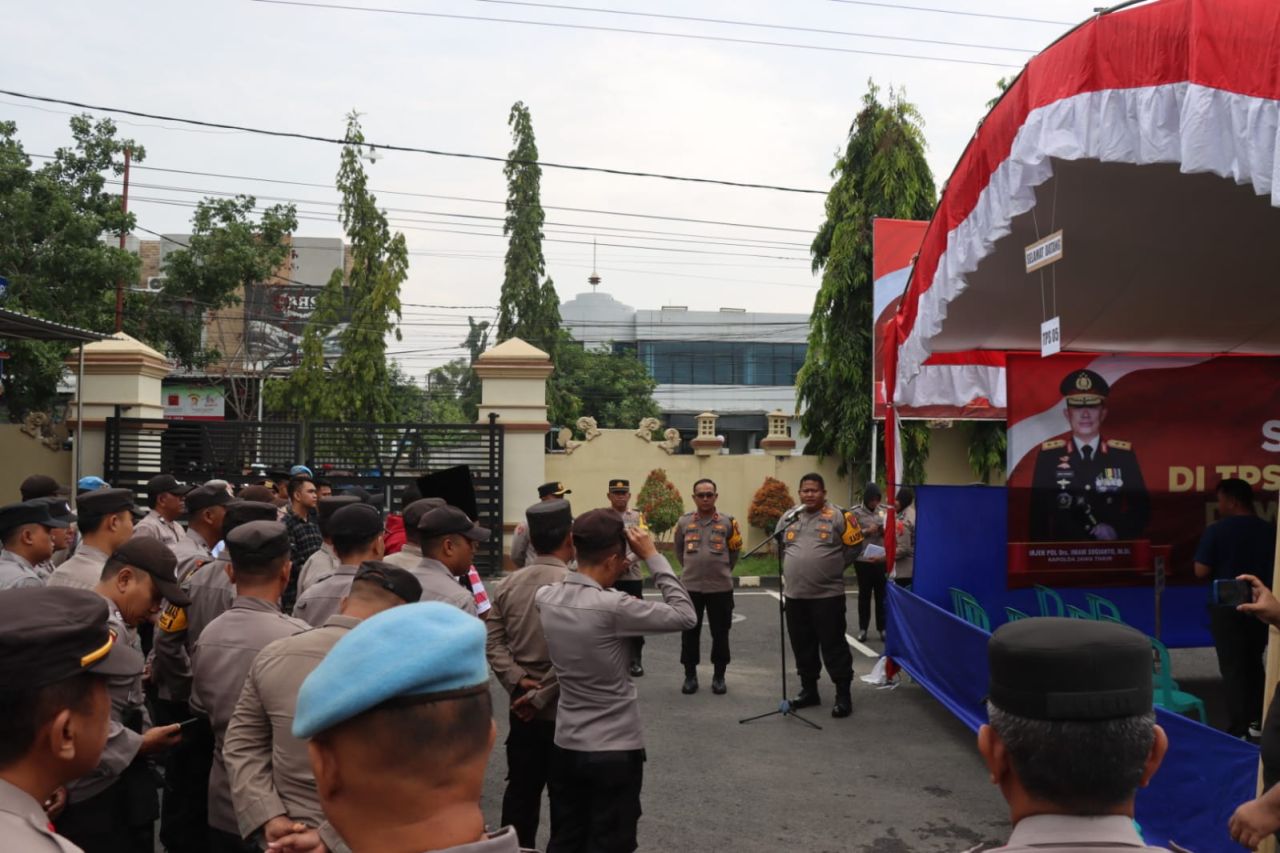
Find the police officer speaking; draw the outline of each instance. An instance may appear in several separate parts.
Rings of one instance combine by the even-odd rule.
[[[1071,431],[1042,443],[1037,454],[1032,480],[1031,513],[1031,537],[1033,541],[1133,540],[1142,538],[1149,516],[1149,498],[1134,449],[1128,441],[1103,438],[1101,430],[1107,415],[1106,401],[1110,390],[1107,381],[1093,370],[1082,369],[1069,373],[1059,386],[1065,402],[1063,412]]]
[[[700,661],[700,642],[704,611],[710,624],[711,642],[711,660],[713,667],[712,692],[718,695],[726,694],[725,671],[730,660],[729,635],[734,607],[732,572],[742,546],[742,538],[738,523],[733,516],[717,511],[716,504],[718,490],[714,481],[704,478],[694,483],[693,492],[696,510],[685,514],[678,520],[674,535],[674,551],[683,564],[682,580],[691,597],[697,617],[697,624],[682,633],[681,660],[686,674],[681,693],[692,694],[698,690],[697,667]]]

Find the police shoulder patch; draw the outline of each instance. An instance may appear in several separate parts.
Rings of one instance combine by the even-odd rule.
[[[188,626],[186,609],[169,603],[157,621],[157,628],[166,633],[174,633],[186,630]]]
[[[1132,443],[1128,441],[1109,439],[1105,442],[1109,448],[1121,450],[1132,450]]]
[[[1066,441],[1063,439],[1052,439],[1042,443],[1041,449],[1046,451],[1060,449],[1066,447]]]

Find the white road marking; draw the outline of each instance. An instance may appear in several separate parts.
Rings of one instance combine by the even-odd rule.
[[[847,634],[845,636],[847,643],[865,656],[874,659],[878,659],[882,655],[871,648],[860,642],[851,635]],[[780,595],[776,591],[768,590],[767,594],[779,601]]]

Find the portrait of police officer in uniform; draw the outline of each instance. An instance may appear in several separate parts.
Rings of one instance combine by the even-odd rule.
[[[1105,541],[1143,539],[1150,512],[1149,498],[1137,457],[1130,441],[1104,437],[1102,430],[1107,414],[1106,404],[1110,389],[1105,379],[1093,370],[1083,369],[1070,372],[1059,386],[1065,402],[1063,410],[1070,431],[1040,444],[1032,478],[1031,515],[1031,541]]]

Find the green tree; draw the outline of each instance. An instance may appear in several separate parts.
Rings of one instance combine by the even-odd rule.
[[[478,413],[477,400],[467,400],[466,385],[476,379],[468,359],[458,358],[430,370],[427,377],[427,422],[448,424],[475,423]]]
[[[872,224],[876,217],[920,219],[930,216],[936,198],[934,181],[924,155],[925,143],[919,111],[892,89],[882,104],[878,87],[871,83],[831,175],[835,180],[826,200],[826,218],[811,245],[813,271],[822,273],[822,284],[814,304],[806,360],[797,377],[797,397],[805,409],[802,419],[810,453],[837,456],[841,474],[851,473],[859,480],[869,479],[870,442],[873,435],[871,373],[872,325]],[[928,444],[927,426],[909,422],[903,424],[905,454],[901,482],[921,482]]]
[[[400,287],[408,275],[408,253],[403,233],[392,233],[384,213],[370,190],[362,160],[364,139],[357,112],[350,113],[336,186],[342,196],[340,215],[351,248],[352,268],[345,287],[343,270],[335,269],[321,295],[304,333],[298,367],[284,380],[273,380],[267,387],[268,400],[273,408],[292,411],[306,420],[387,421],[395,416],[391,371],[386,356],[386,336],[394,330],[396,341],[401,339],[398,323],[401,315]],[[340,352],[330,364],[323,350],[324,337],[336,329]],[[349,321],[341,325],[344,313],[349,313]]]
[[[119,195],[106,191],[107,175],[123,175],[125,149],[129,149],[135,162],[145,158],[145,149],[132,140],[117,138],[115,123],[82,115],[70,119],[71,145],[57,148],[53,158],[35,170],[18,137],[16,123],[0,121],[0,275],[9,280],[5,308],[103,333],[113,331],[116,281],[137,281],[139,259],[106,239],[134,227],[134,215],[122,213]],[[3,400],[12,419],[19,420],[28,410],[49,408],[64,368],[62,362],[72,349],[65,344],[11,341],[3,343],[10,356],[6,364]],[[127,322],[125,331],[136,333],[138,328]]]
[[[555,359],[560,327],[559,300],[551,279],[547,278],[542,248],[544,213],[540,201],[540,185],[541,171],[530,113],[524,102],[516,102],[510,111],[508,123],[512,130],[513,146],[504,168],[508,189],[504,233],[509,239],[504,265],[504,278],[500,296],[497,336],[499,342],[518,337],[546,351]]]
[[[635,428],[643,418],[660,416],[660,408],[652,396],[657,383],[634,354],[625,352],[619,353],[586,349],[563,333],[564,338],[559,346],[555,369],[548,383],[549,421],[556,425],[572,425],[582,416],[593,416],[600,428]]]
[[[636,504],[637,509],[644,514],[647,525],[653,532],[655,539],[661,539],[665,533],[673,528],[684,511],[682,497],[678,489],[669,479],[664,469],[658,468],[649,473],[637,497]]]
[[[165,256],[163,291],[142,297],[146,309],[133,315],[147,331],[147,337],[166,340],[168,354],[184,366],[203,367],[225,354],[203,346],[203,313],[242,303],[238,294],[244,286],[269,280],[290,255],[289,236],[298,228],[295,205],[273,205],[255,221],[253,212],[257,205],[255,197],[242,195],[234,198],[210,198],[199,202],[192,220],[190,238]]]

